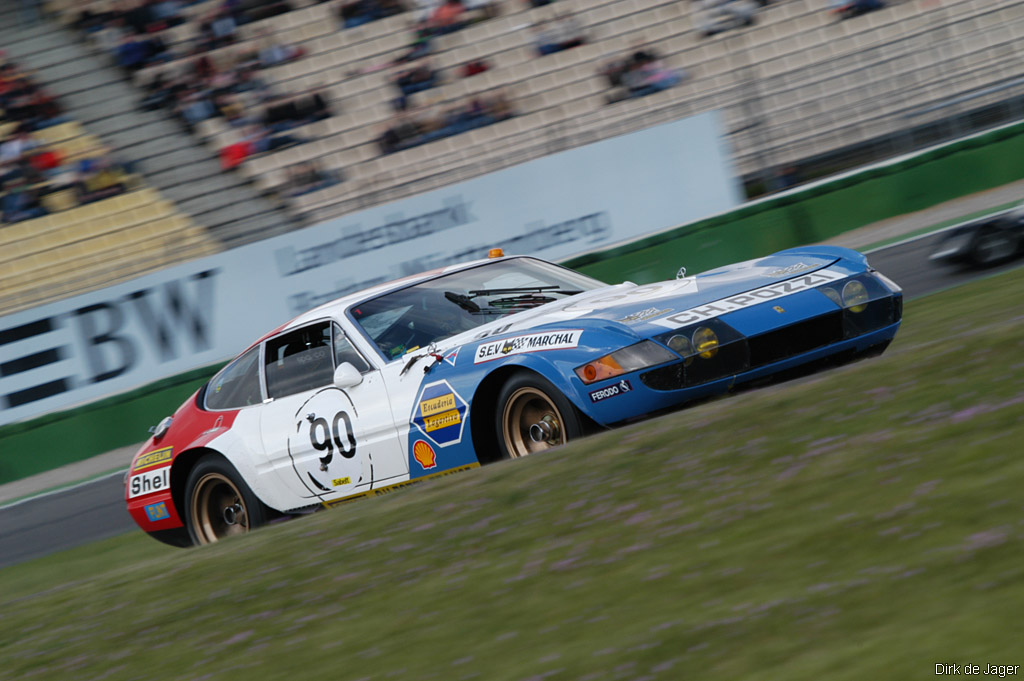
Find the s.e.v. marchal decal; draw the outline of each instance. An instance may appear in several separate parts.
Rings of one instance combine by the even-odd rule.
[[[576,348],[578,344],[583,330],[567,330],[536,333],[512,337],[483,344],[477,347],[474,359],[474,363],[490,361],[513,355],[541,351]]]

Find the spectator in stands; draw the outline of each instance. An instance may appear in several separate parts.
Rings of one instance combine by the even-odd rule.
[[[841,20],[857,16],[872,11],[884,8],[886,4],[881,0],[829,0],[830,11],[834,13]]]
[[[186,127],[191,133],[198,124],[214,116],[216,111],[205,90],[190,89],[179,92],[175,112],[182,117]]]
[[[206,16],[199,26],[199,46],[202,51],[208,51],[232,44],[236,41],[237,22],[226,6],[221,6]]]
[[[644,96],[665,90],[678,84],[688,76],[685,72],[667,68],[655,51],[638,47],[632,55],[624,59],[614,60],[606,64],[601,72],[608,80],[614,90],[607,99],[610,104],[627,98]]]
[[[445,109],[430,110],[424,107],[411,114],[407,112],[401,112],[393,123],[382,131],[378,138],[378,145],[384,155],[465,132],[510,118],[515,114],[506,95],[502,90],[488,96],[477,96],[461,104],[454,104]]]
[[[124,192],[128,188],[125,182],[127,173],[123,167],[113,162],[107,157],[80,160],[77,171],[78,179],[76,186],[77,200],[80,205],[111,197]]]
[[[304,95],[299,98],[297,105],[301,121],[306,124],[326,119],[333,115],[326,93],[325,87],[321,84],[313,87]]]
[[[264,126],[256,125],[247,138],[254,144],[250,152],[253,154],[269,151],[274,151],[291,146],[304,143],[309,140],[291,134],[278,132],[270,129]]]
[[[431,66],[428,59],[423,59],[414,65],[395,74],[393,81],[398,89],[403,100],[416,93],[436,87],[437,83],[437,75]]]
[[[342,179],[336,171],[324,170],[316,161],[311,161],[295,165],[288,168],[288,195],[293,197],[298,196],[322,189],[339,183]]]
[[[534,42],[540,57],[581,45],[586,42],[582,29],[573,15],[567,13],[549,22],[545,20],[534,26],[535,36]]]
[[[0,213],[4,222],[12,223],[40,217],[46,214],[46,210],[40,205],[37,190],[30,187],[25,179],[19,178],[8,182],[3,188],[3,195],[0,199]]]
[[[540,56],[545,56],[559,51],[558,39],[553,26],[547,19],[542,19],[541,21],[533,25],[532,29],[534,33],[533,43],[537,51]]]
[[[491,68],[489,62],[483,59],[476,59],[465,63],[460,74],[464,79],[487,71]]]
[[[433,12],[428,20],[428,24],[435,35],[441,35],[459,30],[465,25],[463,18],[466,8],[461,0],[444,0]]]
[[[315,88],[303,94],[292,97],[278,96],[268,101],[262,120],[263,124],[276,133],[298,126],[325,119],[331,115],[330,109],[321,89]]]
[[[233,10],[233,15],[237,23],[250,23],[290,12],[294,9],[289,2],[276,0],[244,0],[240,3],[236,0],[226,0],[226,5]]]
[[[134,71],[154,63],[169,60],[171,56],[161,38],[155,34],[148,37],[141,37],[137,35],[126,35],[121,38],[120,44],[115,52],[115,58],[120,66],[130,71]]]
[[[305,56],[305,49],[287,43],[277,42],[272,39],[268,31],[263,30],[260,45],[256,54],[256,60],[260,68],[268,68],[295,60]]]
[[[0,146],[0,162],[16,162],[22,159],[23,156],[27,156],[28,152],[37,147],[38,143],[32,138],[27,127],[21,125],[13,135]]]
[[[21,126],[30,131],[64,122],[61,116],[61,109],[55,98],[38,85],[27,73],[22,72],[14,62],[5,62],[0,69],[0,109],[4,110],[3,117],[10,121],[17,121]]]
[[[175,0],[156,0],[158,1],[113,4],[110,9],[97,11],[95,7],[87,7],[82,10],[72,24],[77,29],[92,33],[116,25],[124,26],[135,34],[144,34],[157,32],[184,23],[185,19],[182,15],[182,3]]]
[[[339,16],[345,28],[351,28],[401,13],[407,9],[400,0],[352,0],[342,3],[339,7]]]
[[[63,121],[55,114],[59,112],[59,103],[35,84],[31,78],[14,64],[6,62],[0,65],[0,123],[9,122],[12,115],[18,118],[18,126],[0,144],[0,211],[7,222],[31,219],[45,214],[53,202],[44,206],[41,198],[69,188],[76,189],[81,186],[86,199],[103,197],[124,189],[123,181],[131,169],[113,163],[101,156],[93,160],[86,177],[92,185],[88,188],[82,183],[75,164],[62,164],[64,155],[59,144],[44,144],[32,134],[41,127]],[[103,192],[89,197],[88,190]]]
[[[754,24],[756,7],[750,0],[700,0],[701,11],[698,16],[698,28],[703,36],[710,36],[729,29],[741,26],[748,26]]]
[[[75,190],[80,180],[76,163],[71,162],[55,167],[49,178],[50,186],[53,192],[57,192],[67,189]]]
[[[226,120],[231,125],[235,127],[239,127],[253,122],[251,118],[245,115],[245,106],[240,97],[236,94],[232,92],[222,92],[215,97],[215,104],[218,114]]]

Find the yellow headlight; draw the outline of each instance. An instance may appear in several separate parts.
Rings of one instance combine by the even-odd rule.
[[[705,327],[698,327],[693,334],[693,345],[702,358],[709,359],[713,358],[717,353],[719,342],[717,336],[712,329]]]
[[[869,295],[867,290],[861,282],[856,280],[851,280],[844,285],[842,292],[842,297],[844,305],[852,312],[857,313],[864,311],[869,300]]]

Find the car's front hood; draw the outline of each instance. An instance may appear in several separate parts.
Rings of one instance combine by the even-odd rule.
[[[803,253],[784,253],[744,262],[717,269],[695,276],[638,286],[629,282],[589,291],[491,322],[472,331],[446,340],[442,346],[449,347],[488,337],[494,338],[535,328],[552,328],[576,325],[585,320],[628,326],[630,331],[638,336],[643,335],[640,330],[644,324],[667,315],[815,271],[833,264],[838,257]]]

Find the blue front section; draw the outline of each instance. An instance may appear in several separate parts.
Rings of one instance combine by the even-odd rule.
[[[772,303],[744,309],[721,316],[721,320],[744,336],[751,336],[766,332],[772,329],[830,313],[836,312],[838,308],[836,304],[817,290],[808,290],[784,298]]]
[[[852,355],[883,347],[898,332],[903,296],[891,282],[869,274],[864,256],[838,247],[814,246],[715,270],[695,277],[696,286],[675,295],[672,282],[662,284],[667,294],[642,295],[658,285],[613,291],[600,297],[581,296],[573,305],[582,313],[484,337],[457,347],[442,348],[444,359],[436,362],[425,376],[410,421],[410,472],[412,479],[478,462],[473,446],[471,419],[482,418],[493,428],[495,413],[474,413],[473,396],[490,373],[511,367],[532,371],[546,378],[589,418],[602,426],[622,423],[726,391],[735,386],[837,355]],[[668,339],[681,332],[689,333],[702,324],[718,329],[722,344],[715,359],[672,351],[677,359],[585,385],[575,372],[576,367],[648,339],[671,350]],[[851,277],[864,281],[870,299],[863,305],[850,305],[825,293],[840,295]],[[730,370],[693,379],[693,373],[726,359],[738,347],[744,354]],[[523,336],[549,333],[558,347],[523,342]],[[435,466],[424,466],[431,461],[426,445],[436,454]],[[427,457],[413,456],[416,445]]]
[[[862,352],[891,340],[899,328],[898,322],[879,330],[746,371],[721,378],[696,386],[670,390],[652,390],[639,377],[651,369],[645,369],[586,387],[585,393],[594,392],[595,385],[599,390],[614,385],[623,378],[629,381],[632,390],[626,394],[602,400],[595,404],[576,403],[593,420],[603,425],[612,425],[726,392],[744,383],[768,377],[815,361],[846,352]]]

